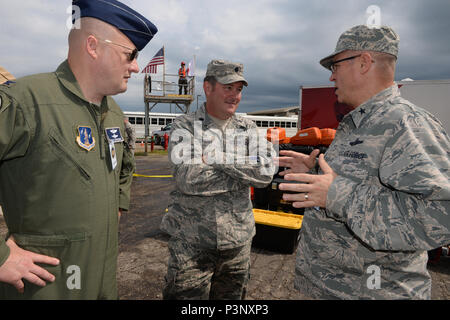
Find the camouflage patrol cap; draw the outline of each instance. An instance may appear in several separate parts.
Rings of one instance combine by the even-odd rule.
[[[222,60],[212,60],[207,67],[206,76],[213,76],[219,83],[224,84],[228,84],[242,81],[246,87],[248,84],[243,75],[243,64]]]
[[[391,54],[396,57],[398,56],[399,37],[395,31],[390,27],[384,26],[377,28],[370,28],[365,25],[358,25],[344,32],[339,39],[336,46],[335,52],[320,61],[321,65],[330,70],[333,61],[333,57],[340,53],[348,50],[361,51],[373,51]]]

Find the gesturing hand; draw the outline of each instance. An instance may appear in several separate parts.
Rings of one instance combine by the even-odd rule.
[[[321,175],[315,175],[302,173],[296,174],[287,174],[284,178],[288,180],[303,182],[298,184],[287,183],[283,183],[279,185],[280,190],[299,192],[295,194],[283,194],[283,200],[293,202],[293,207],[298,208],[315,207],[313,206],[326,207],[326,202],[328,190],[333,181],[337,176],[337,175],[328,164],[325,160],[323,153],[319,157],[319,165],[323,172]]]
[[[302,153],[294,152],[296,151],[282,150],[280,151],[280,155],[284,155],[286,157],[281,157],[277,158],[279,167],[286,167],[291,168],[278,173],[282,176],[291,173],[305,173],[312,169],[315,165],[317,155],[321,152],[317,149],[314,149],[309,156]]]

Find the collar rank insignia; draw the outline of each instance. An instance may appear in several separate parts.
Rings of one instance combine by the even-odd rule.
[[[84,149],[88,151],[92,150],[94,148],[95,144],[95,139],[92,135],[92,130],[90,127],[84,126],[79,126],[76,140],[79,146]]]
[[[105,129],[108,141],[108,142],[113,143],[123,142],[124,140],[121,134],[120,129],[119,127],[115,127],[113,128],[107,128]]]
[[[354,146],[360,144],[361,144],[365,141],[358,140],[360,139],[358,138],[353,142],[348,143],[351,145],[349,146]]]

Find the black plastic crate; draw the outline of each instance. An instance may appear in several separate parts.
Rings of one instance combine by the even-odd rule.
[[[254,209],[253,211],[255,216],[256,234],[253,240],[252,246],[281,253],[291,254],[295,252],[298,242],[303,216],[293,214],[263,210]]]

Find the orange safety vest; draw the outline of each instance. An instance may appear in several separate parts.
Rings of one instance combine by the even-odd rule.
[[[186,76],[186,72],[184,67],[182,67],[180,68],[178,73],[181,78],[185,78]]]

